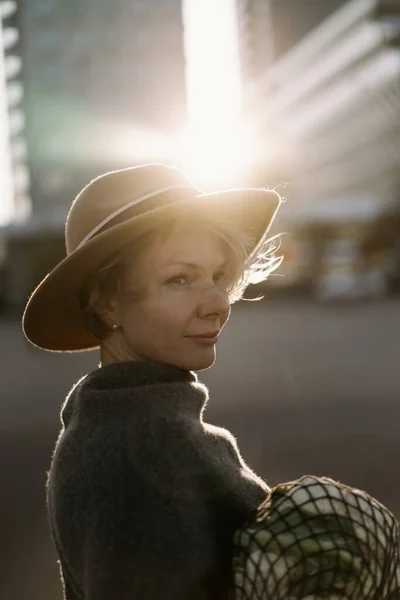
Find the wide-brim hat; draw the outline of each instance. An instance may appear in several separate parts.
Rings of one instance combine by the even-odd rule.
[[[280,195],[273,191],[262,189],[235,189],[203,194],[178,168],[159,164],[150,164],[106,173],[90,182],[78,195],[72,203],[66,222],[65,235],[67,256],[48,274],[33,292],[25,308],[22,324],[25,335],[32,344],[48,351],[73,352],[94,349],[99,346],[99,339],[86,329],[85,316],[80,304],[80,294],[89,277],[93,273],[132,239],[134,231],[140,220],[147,218],[155,219],[172,206],[176,208],[183,206],[206,212],[209,216],[222,216],[231,222],[238,222],[240,227],[254,239],[254,247],[250,249],[250,254],[256,251],[265,238],[281,201]]]

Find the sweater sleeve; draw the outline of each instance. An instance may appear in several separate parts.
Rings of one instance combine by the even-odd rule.
[[[256,484],[264,491],[264,498],[269,493],[270,489],[267,483],[258,476],[248,465],[244,460],[239,450],[236,438],[232,434],[232,433],[224,428],[219,427],[209,424],[205,424],[205,430],[215,437],[219,437],[221,440],[228,456],[230,456],[239,470],[238,471],[243,479]]]

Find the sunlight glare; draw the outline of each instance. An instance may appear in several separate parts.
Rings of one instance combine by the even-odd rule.
[[[188,117],[187,126],[180,145],[180,165],[195,181],[199,186],[225,187],[238,184],[249,166],[251,159],[252,146],[250,137],[241,120],[241,88],[234,0],[184,0],[183,9],[185,32],[186,77],[188,108]]]
[[[216,189],[244,185],[244,178],[251,165],[253,156],[253,146],[249,134],[237,124],[225,127],[221,123],[210,131],[205,128],[186,132],[181,141],[178,151],[182,168],[194,181],[198,186],[207,189]]]

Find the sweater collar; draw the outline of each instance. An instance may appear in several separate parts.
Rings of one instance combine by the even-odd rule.
[[[85,376],[73,387],[64,404],[61,411],[61,420],[66,426],[74,414],[89,415],[92,419],[103,418],[107,415],[118,414],[122,415],[127,411],[155,411],[163,414],[168,418],[174,418],[179,415],[186,415],[192,418],[202,419],[202,414],[208,400],[208,389],[199,382],[196,374],[167,364],[147,361],[130,361],[107,365],[99,368]],[[175,384],[174,393],[168,393],[167,402],[165,397],[168,387],[164,384]]]
[[[100,385],[105,384],[111,387],[114,385],[120,389],[127,387],[132,388],[139,387],[145,385],[163,383],[176,383],[180,382],[197,383],[198,379],[194,372],[185,370],[179,368],[168,364],[152,361],[126,361],[107,365],[96,370],[87,376],[90,378],[95,378]]]

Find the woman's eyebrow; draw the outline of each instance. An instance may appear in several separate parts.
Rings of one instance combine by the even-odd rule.
[[[193,270],[200,270],[204,267],[195,263],[188,262],[184,261],[173,261],[175,262],[167,263],[167,266],[184,266]],[[229,261],[225,261],[217,268],[222,268],[226,267],[229,263]]]
[[[188,268],[195,269],[199,269],[201,268],[200,265],[193,263],[182,261],[175,261],[173,262],[167,263],[167,266],[184,266]]]

